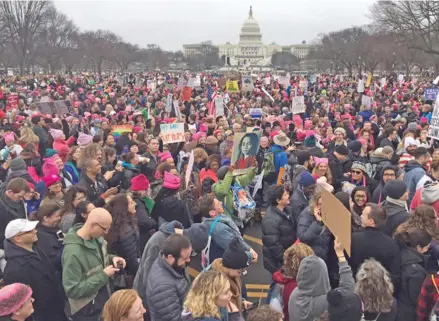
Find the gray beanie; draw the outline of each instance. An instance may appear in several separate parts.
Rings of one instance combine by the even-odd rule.
[[[24,160],[20,158],[15,158],[10,162],[10,166],[9,166],[11,171],[27,170],[26,169],[26,164]]]
[[[223,166],[221,167],[217,170],[217,171],[216,175],[219,180],[223,180],[226,175],[228,171],[228,166]]]
[[[195,252],[199,252],[201,251],[206,247],[208,239],[209,229],[210,229],[207,223],[194,223],[190,228],[184,229],[183,234],[185,236],[190,240],[192,247]]]

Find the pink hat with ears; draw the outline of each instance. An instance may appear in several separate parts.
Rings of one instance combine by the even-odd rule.
[[[306,137],[309,137],[315,135],[315,131],[313,130],[307,130],[306,133]]]
[[[200,132],[205,132],[203,133],[207,132],[208,128],[209,127],[205,124],[204,123],[200,124],[199,128]]]
[[[129,113],[130,112],[132,112],[133,108],[132,110],[132,106],[128,105],[127,107],[126,105],[125,111]]]
[[[91,113],[89,112],[84,112],[84,116],[87,118],[91,116]]]
[[[310,120],[305,120],[304,129],[307,130],[311,129],[312,127],[312,121]]]

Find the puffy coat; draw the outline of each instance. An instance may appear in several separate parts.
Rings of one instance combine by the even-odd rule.
[[[416,320],[416,310],[418,302],[418,297],[420,293],[423,282],[427,276],[427,272],[424,267],[424,260],[422,255],[409,248],[401,248],[401,286],[398,298],[398,310],[397,321],[412,321]]]
[[[191,281],[185,270],[181,273],[178,272],[167,263],[161,255],[156,260],[152,266],[148,276],[146,294],[147,305],[151,316],[151,321],[177,321],[181,320],[181,314],[183,310],[183,304],[186,296],[190,288]]]
[[[65,163],[67,159],[67,157],[70,152],[70,146],[74,145],[76,141],[76,137],[72,136],[67,140],[62,139],[58,139],[54,140],[53,145],[53,149],[57,151],[60,157],[63,161]]]
[[[296,222],[293,217],[291,212],[291,208],[286,208],[282,212],[277,206],[269,206],[262,221],[263,260],[264,268],[272,274],[281,268],[283,261],[283,257],[284,251],[296,241]]]
[[[188,210],[184,201],[178,198],[177,195],[170,195],[160,198],[156,198],[156,202],[153,210],[151,216],[154,219],[158,222],[161,217],[165,222],[178,221],[182,224],[184,228],[189,228],[191,224],[189,215]]]
[[[317,221],[314,215],[310,212],[310,208],[308,207],[302,211],[299,218],[297,230],[297,236],[301,242],[306,244],[310,246],[314,251],[315,255],[325,260],[327,259],[329,251],[329,245],[331,241],[331,234],[328,229],[324,226],[322,222]]]
[[[61,272],[61,257],[63,246],[63,241],[64,235],[60,229],[56,227],[48,227],[43,225],[39,223],[36,228],[38,232],[38,237],[37,248],[42,250],[46,254],[50,261],[52,265],[57,271]]]
[[[309,201],[306,197],[303,192],[299,187],[298,189],[294,190],[292,195],[290,199],[291,211],[292,209],[292,214],[296,222],[298,222],[298,219],[303,210],[309,205]]]

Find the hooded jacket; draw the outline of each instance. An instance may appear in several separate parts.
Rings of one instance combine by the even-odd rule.
[[[285,320],[289,320],[288,304],[290,296],[293,291],[297,286],[297,281],[295,278],[291,278],[284,275],[281,270],[279,270],[274,273],[273,274],[272,278],[275,283],[280,285],[283,286],[282,296],[283,302],[283,310],[284,318]]]
[[[0,214],[1,212],[0,219],[0,248],[3,248],[3,243],[5,239],[5,231],[6,227],[10,221],[21,218],[22,219],[26,219],[27,215],[24,203],[22,201],[16,202],[11,199],[5,194],[6,190],[5,183],[0,188]]]
[[[424,169],[421,164],[414,160],[408,162],[408,163],[405,167],[405,173],[403,178],[403,182],[405,183],[408,189],[409,193],[409,195],[408,204],[410,204],[413,198],[416,191],[416,187],[419,181],[426,173]]]
[[[49,259],[44,252],[34,247],[34,251],[29,251],[17,246],[7,239],[4,244],[7,263],[3,279],[6,285],[19,282],[29,285],[32,289],[33,294],[32,297],[35,298],[34,307],[35,310],[34,315],[36,321],[62,321],[67,320],[64,310],[65,295],[62,286],[60,275],[51,264]]]
[[[385,154],[376,152],[375,150],[370,157],[370,162],[372,166],[373,167],[374,167],[375,176],[373,177],[372,178],[378,181],[381,179],[382,180],[383,167],[384,168],[392,165],[391,162]]]
[[[328,309],[327,294],[331,288],[328,275],[328,271],[325,262],[321,259],[315,256],[310,256],[303,259],[300,264],[297,276],[297,286],[293,291],[288,301],[289,321],[313,321],[319,318]],[[339,272],[340,276],[339,289],[341,289],[354,292],[355,287],[355,282],[353,278],[351,269],[346,261],[339,263]]]
[[[394,203],[387,197],[385,201],[382,203],[382,207],[386,209],[388,219],[387,220],[386,224],[382,227],[382,231],[388,236],[393,237],[393,234],[399,225],[407,221],[409,214],[406,208]]]
[[[163,197],[154,199],[156,202],[151,214],[151,217],[160,223],[159,218],[162,218],[165,222],[170,222],[175,220],[181,222],[184,228],[189,228],[191,224],[190,219],[190,214],[186,205],[183,200],[176,195],[170,195]]]
[[[377,186],[374,190],[372,196],[372,202],[376,204],[380,204],[381,203],[386,199],[387,195],[387,194],[384,190],[384,184],[385,186],[384,179],[384,174],[385,170],[391,169],[395,171],[396,173],[397,168],[391,165],[387,165],[382,167],[380,173],[379,171],[379,176],[378,181],[379,179],[379,183]]]
[[[281,268],[283,261],[283,255],[286,249],[293,245],[296,240],[296,222],[293,217],[291,212],[291,208],[287,207],[282,211],[276,206],[269,206],[262,221],[263,260],[264,268],[272,274]]]

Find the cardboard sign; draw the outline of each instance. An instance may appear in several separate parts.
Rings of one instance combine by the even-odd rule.
[[[306,90],[308,87],[308,81],[306,80],[302,80],[299,82],[299,86],[302,90]]]
[[[50,102],[46,102],[42,101],[34,103],[37,109],[43,114],[56,114],[59,116],[65,115],[70,113],[72,108],[71,103],[70,101],[66,100],[60,100],[58,101]]]
[[[150,90],[155,91],[156,89],[157,84],[156,83],[154,80],[147,80],[147,88],[152,89]]]
[[[170,92],[167,96],[166,102],[165,111],[169,113],[172,111],[172,104],[173,94],[171,93]]]
[[[193,88],[195,87],[196,79],[197,78],[189,78],[186,86],[189,87]]]
[[[186,171],[185,176],[186,189],[188,189],[190,178],[193,169],[194,161],[194,151],[192,150],[190,154]]]
[[[252,78],[251,74],[250,76],[242,76],[242,91],[253,91],[254,87],[252,79]]]
[[[224,116],[224,102],[222,96],[216,96],[214,101],[215,105],[215,117],[222,116]]]
[[[327,191],[323,189],[321,192],[322,201],[321,212],[322,221],[334,236],[339,237],[340,241],[349,257],[351,254],[351,214],[341,202],[333,195]]]
[[[235,81],[226,81],[226,90],[231,93],[235,93],[239,92],[239,90],[238,81],[234,80]]]
[[[424,101],[431,100],[431,101],[435,101],[437,97],[439,92],[439,88],[426,88],[424,92]]]
[[[304,113],[306,108],[304,101],[304,96],[296,96],[292,98],[292,107],[291,109],[293,114],[297,114]]]
[[[182,123],[174,123],[170,124],[160,124],[160,127],[162,136],[163,144],[169,144],[179,142],[183,142],[185,141],[184,128],[184,124]]]
[[[192,88],[186,86],[182,88],[180,99],[183,101],[189,101],[191,100],[192,92]]]

